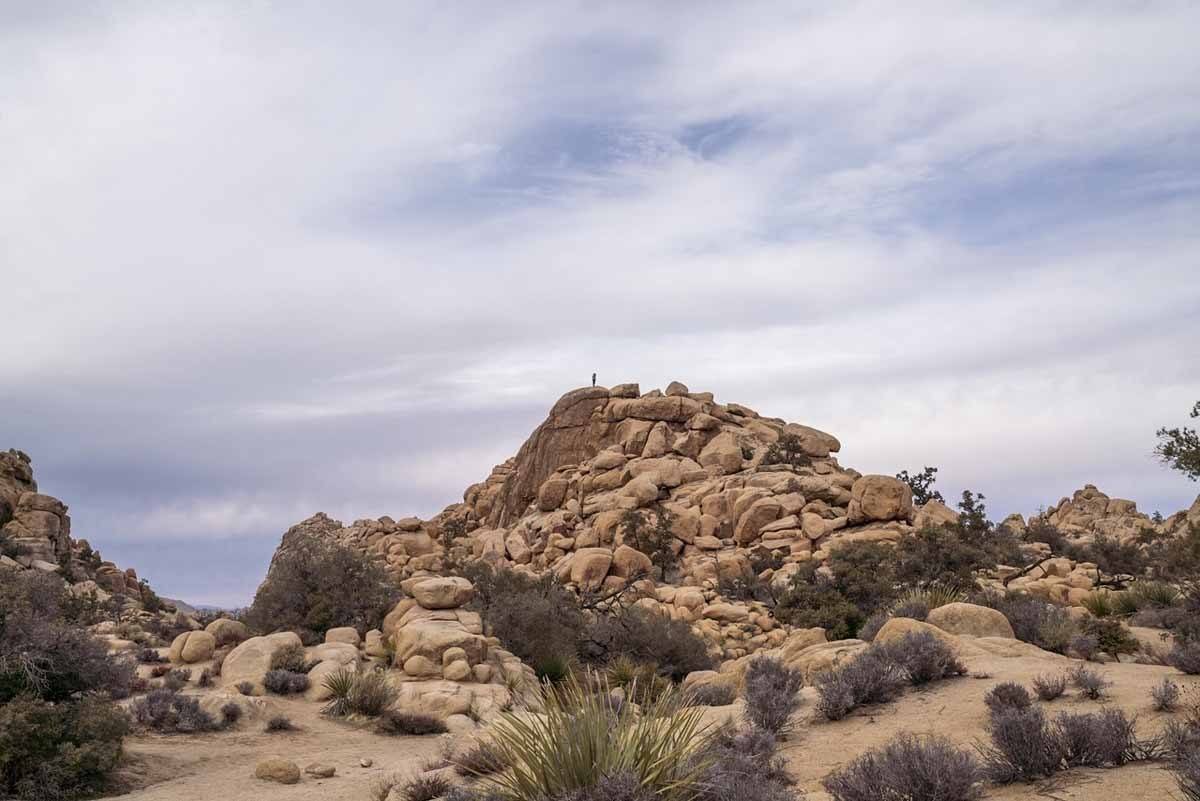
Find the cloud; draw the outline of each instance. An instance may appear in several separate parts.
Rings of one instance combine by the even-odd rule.
[[[1200,11],[1186,4],[1057,6],[866,3],[816,9],[781,3],[696,7],[569,4],[362,5],[353,16],[326,7],[168,4],[0,11],[0,175],[0,286],[6,325],[0,348],[0,444],[29,450],[43,488],[70,502],[77,532],[173,594],[204,602],[208,591],[189,571],[205,543],[238,566],[210,596],[246,601],[281,531],[319,508],[341,517],[436,512],[512,453],[561,392],[590,379],[660,386],[672,379],[841,436],[847,465],[884,472],[938,463],[946,490],[982,489],[997,515],[1053,502],[1086,480],[1165,512],[1189,503],[1196,487],[1150,462],[1154,428],[1179,421],[1200,391],[1200,368],[1191,356],[1199,328],[1200,56],[1193,43]]]

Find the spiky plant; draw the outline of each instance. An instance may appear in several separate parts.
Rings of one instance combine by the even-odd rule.
[[[613,705],[603,679],[583,683],[573,677],[545,691],[544,715],[505,714],[493,723],[492,742],[510,769],[486,779],[493,789],[513,801],[532,801],[563,796],[579,789],[595,786],[603,777],[631,774],[643,788],[659,798],[680,801],[694,796],[697,781],[708,765],[704,755],[711,736],[702,725],[703,708],[685,706],[673,689],[639,710],[630,704]],[[601,685],[597,692],[587,685]]]
[[[1150,608],[1166,609],[1177,605],[1181,598],[1181,592],[1174,586],[1165,582],[1155,581],[1138,581],[1130,589],[1128,593],[1137,604],[1137,609]]]
[[[1133,615],[1141,608],[1141,604],[1138,598],[1130,591],[1120,592],[1112,593],[1111,598],[1112,611],[1114,615],[1121,617],[1128,617]]]
[[[345,717],[351,711],[350,702],[357,677],[356,671],[342,669],[327,675],[323,682],[324,689],[330,693],[330,701],[323,707],[322,712],[333,717]]]
[[[961,589],[956,586],[939,582],[934,582],[922,587],[916,587],[906,590],[895,602],[890,608],[894,609],[913,604],[922,604],[930,610],[952,603],[964,602],[967,596]]]
[[[1080,600],[1081,605],[1097,618],[1104,618],[1113,615],[1115,610],[1114,607],[1113,595],[1111,592],[1102,590],[1089,593]]]

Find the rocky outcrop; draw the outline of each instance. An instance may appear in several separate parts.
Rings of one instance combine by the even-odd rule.
[[[99,600],[106,600],[112,595],[120,595],[130,602],[141,605],[143,587],[133,568],[123,569],[103,559],[85,539],[72,539],[68,506],[55,497],[39,492],[29,456],[20,450],[0,451],[0,537],[5,553],[0,556],[0,566],[22,569],[35,569],[58,574],[76,588],[94,593]]]
[[[1137,510],[1136,503],[1130,500],[1110,497],[1093,485],[1089,484],[1073,493],[1070,498],[1063,498],[1044,512],[1030,519],[1030,525],[1040,522],[1051,525],[1070,538],[1080,541],[1089,541],[1099,534],[1125,542],[1135,540],[1141,533],[1161,530],[1161,526],[1149,516]],[[1016,527],[1020,529],[1020,520],[1015,520]]]

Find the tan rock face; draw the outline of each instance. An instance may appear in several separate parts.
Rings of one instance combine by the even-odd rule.
[[[926,622],[946,632],[957,635],[968,635],[980,637],[998,637],[1014,639],[1015,635],[1011,626],[1004,614],[997,610],[968,603],[951,603],[931,610]]]
[[[594,591],[599,589],[605,578],[613,561],[613,552],[605,548],[585,548],[577,551],[571,562],[570,571],[570,580],[586,591]]]
[[[427,579],[413,585],[411,590],[413,597],[421,607],[432,610],[449,609],[460,607],[470,601],[474,593],[474,588],[467,579],[459,577],[440,577]]]
[[[897,617],[889,620],[879,631],[872,642],[883,645],[898,642],[908,635],[915,633],[928,633],[947,644],[957,653],[961,653],[961,647],[957,637],[932,624],[908,618],[901,618]]]
[[[222,665],[220,680],[221,686],[232,687],[244,681],[251,683],[260,695],[263,691],[262,678],[269,669],[271,657],[279,649],[290,646],[302,646],[299,636],[292,632],[281,632],[269,635],[250,638],[233,649],[226,657]]]
[[[715,468],[726,474],[736,473],[741,469],[744,460],[740,444],[736,435],[730,432],[723,432],[715,437],[701,450],[698,461],[702,466]]]
[[[360,642],[360,637],[358,631],[352,627],[337,627],[327,631],[325,637],[325,643],[346,644],[357,647]]]
[[[206,631],[193,631],[182,633],[175,638],[170,648],[169,658],[172,662],[188,664],[204,661],[211,659],[216,646],[216,640],[214,636]]]
[[[239,643],[249,638],[250,634],[246,626],[239,621],[227,618],[219,618],[206,625],[205,630],[214,637],[218,646]]]
[[[849,519],[851,524],[874,521],[907,520],[912,514],[912,493],[907,484],[893,477],[880,475],[865,475],[855,481],[851,491],[851,501],[849,509]]]

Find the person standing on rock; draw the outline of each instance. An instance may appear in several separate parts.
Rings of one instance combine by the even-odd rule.
[[[597,376],[595,372],[593,372],[592,377],[592,387],[596,387],[596,380]]]

